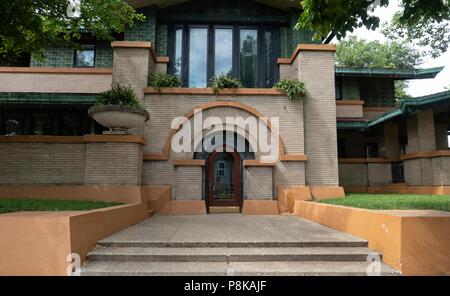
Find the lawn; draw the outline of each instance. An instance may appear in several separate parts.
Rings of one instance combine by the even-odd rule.
[[[21,199],[0,199],[0,214],[5,213],[27,211],[79,211],[90,210],[114,206],[121,205],[120,203],[110,202],[88,201],[81,201],[59,200],[43,200]]]
[[[346,198],[340,199],[325,200],[320,202],[322,203],[368,209],[379,210],[431,210],[446,211],[450,212],[450,196],[426,195],[407,195],[385,194],[349,194]]]

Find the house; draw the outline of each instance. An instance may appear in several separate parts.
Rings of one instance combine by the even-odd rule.
[[[157,195],[163,189],[168,191],[173,202],[187,201],[191,210],[222,206],[243,208],[245,213],[270,213],[289,208],[289,198],[318,199],[342,197],[348,192],[450,193],[450,155],[448,137],[450,126],[450,91],[400,102],[395,101],[394,84],[396,80],[433,79],[443,68],[402,70],[335,68],[334,47],[327,40],[313,40],[313,32],[292,30],[298,18],[297,2],[288,0],[230,1],[194,0],[190,1],[130,0],[131,5],[147,16],[146,20],[118,35],[112,45],[97,40],[85,31],[80,41],[82,49],[53,48],[46,51],[45,62],[32,58],[21,67],[1,67],[0,73],[0,182],[5,192],[27,195],[40,190],[84,190],[94,195],[99,189],[114,196],[116,187],[135,187]],[[110,88],[112,84],[131,86],[151,117],[145,126],[130,130],[132,135],[103,135],[104,128],[89,118],[86,111],[95,103],[97,94]],[[271,86],[282,78],[297,78],[305,83],[307,93],[303,100],[293,101]],[[183,83],[183,88],[155,89],[147,87],[147,77],[154,72],[176,74]],[[215,92],[206,87],[211,77],[222,73],[239,78],[245,88]],[[260,145],[272,143],[263,150]],[[190,138],[183,142],[187,131]]]

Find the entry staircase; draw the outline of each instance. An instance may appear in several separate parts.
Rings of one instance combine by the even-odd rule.
[[[256,242],[252,243],[194,242],[187,243],[181,242],[170,243],[129,241],[129,242],[108,240],[99,242],[99,247],[88,254],[88,262],[82,269],[82,276],[164,276],[168,275],[179,276],[334,276],[398,275],[396,271],[384,264],[377,265],[367,261],[381,258],[381,254],[368,250],[366,241],[360,241],[282,242]],[[375,273],[367,273],[368,270]]]

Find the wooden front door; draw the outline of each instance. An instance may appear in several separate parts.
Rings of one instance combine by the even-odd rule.
[[[207,206],[240,206],[241,190],[241,184],[240,155],[236,152],[220,152],[214,151],[208,158],[208,175],[209,181]]]

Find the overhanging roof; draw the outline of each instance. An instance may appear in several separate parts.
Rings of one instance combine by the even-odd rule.
[[[163,8],[190,1],[188,0],[127,0],[125,1],[135,8],[140,8],[152,5],[157,5],[158,7]],[[287,10],[293,7],[299,7],[300,1],[284,0],[254,0],[254,1],[283,10]]]
[[[399,80],[422,79],[428,79],[435,78],[445,67],[441,67],[418,69],[398,69],[376,68],[360,68],[340,67],[336,67],[336,76],[343,77],[380,77],[393,78]]]
[[[390,120],[401,116],[405,116],[417,113],[424,110],[428,110],[433,108],[437,108],[446,105],[450,105],[450,91],[447,91],[426,96],[403,100],[401,104],[397,107],[390,111],[380,116],[369,121],[364,122],[358,121],[338,121],[337,125],[338,129],[354,129],[365,130]]]

